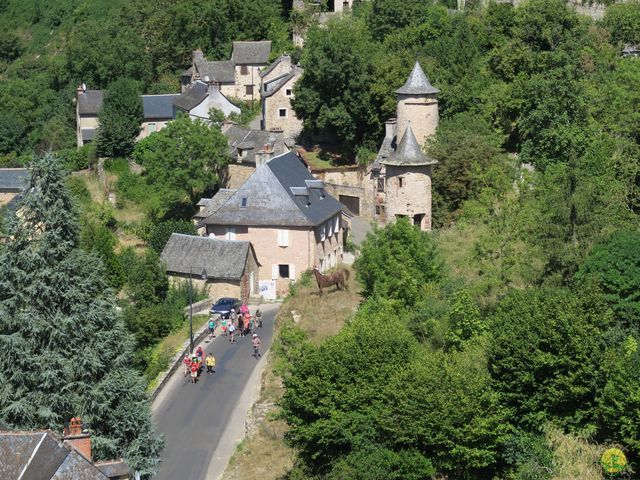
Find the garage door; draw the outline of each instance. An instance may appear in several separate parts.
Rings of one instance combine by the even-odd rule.
[[[359,197],[350,196],[344,195],[339,195],[339,201],[349,209],[354,215],[359,215]]]

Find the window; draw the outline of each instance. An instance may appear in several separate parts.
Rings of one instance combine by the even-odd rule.
[[[398,177],[398,187],[401,188],[403,187],[403,177]]]
[[[282,247],[286,247],[289,246],[288,237],[288,230],[284,229],[279,229],[278,232],[278,246]]]
[[[226,230],[225,239],[228,240],[235,240],[236,238],[236,228],[234,227],[228,227]]]
[[[287,109],[285,108],[280,108],[278,114],[279,112],[279,117],[283,118],[287,116]]]
[[[248,66],[244,65],[243,64],[240,68],[240,71],[241,75],[247,75],[249,73],[248,70]]]
[[[241,208],[246,208],[247,206],[247,197],[242,197],[241,202]]]
[[[286,96],[291,96],[292,94],[292,89],[286,89],[285,92]]]
[[[253,85],[246,85],[245,88],[245,94],[248,95],[253,95]]]
[[[385,183],[384,178],[385,177],[379,177],[377,180],[377,191],[380,192],[384,192]]]
[[[323,223],[320,227],[320,240],[323,241],[324,241],[326,237],[325,230],[325,224]]]
[[[149,134],[157,131],[156,124],[157,123],[149,123],[148,126],[147,130]]]
[[[279,264],[278,267],[279,278],[290,278],[290,269],[288,264]]]

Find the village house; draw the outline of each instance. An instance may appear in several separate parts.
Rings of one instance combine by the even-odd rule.
[[[295,138],[302,131],[302,121],[297,118],[291,104],[294,97],[293,89],[295,84],[302,75],[303,71],[300,67],[293,65],[290,55],[282,55],[265,70],[260,73],[262,84],[261,94],[262,102],[262,113],[261,126],[262,130],[282,131],[285,137]]]
[[[4,207],[13,203],[14,203],[19,194],[28,186],[29,180],[29,173],[27,169],[23,168],[0,168],[0,207]]]
[[[288,291],[291,281],[295,281],[302,272],[316,266],[322,271],[342,263],[344,240],[344,234],[341,221],[342,205],[324,190],[324,183],[314,178],[296,154],[291,152],[274,158],[259,166],[243,185],[236,190],[222,190],[212,199],[207,207],[207,216],[198,222],[204,234],[211,237],[249,241],[255,249],[258,260],[263,267],[260,271],[260,293],[267,298],[285,295]]]
[[[197,80],[204,80],[217,85],[222,95],[245,101],[255,101],[260,99],[260,71],[268,66],[271,49],[271,41],[235,41],[232,47],[231,59],[227,61],[210,61],[205,58],[201,49],[195,50],[192,55],[192,66],[181,74],[181,80],[182,90],[184,91]]]
[[[210,112],[213,108],[220,111],[226,116],[232,114],[240,114],[240,109],[228,100],[221,92],[219,86],[212,81],[205,77],[205,81],[197,80],[189,86],[179,95],[172,101],[176,113],[181,112],[189,115],[190,118],[208,121]]]
[[[348,12],[354,7],[355,0],[326,0],[326,10],[321,12],[321,6],[322,0],[293,0],[292,8],[296,11],[309,13],[321,25],[325,25],[331,18],[337,14]],[[297,47],[303,48],[306,35],[309,25],[304,23],[303,25],[293,25],[293,44]]]
[[[224,182],[229,189],[238,189],[253,173],[257,167],[272,158],[290,151],[293,147],[293,141],[284,137],[283,132],[271,132],[248,129],[233,123],[225,123],[222,128],[222,132],[227,137],[229,162],[227,166],[227,177]]]
[[[50,430],[28,431],[9,431],[0,427],[0,479],[74,480],[79,479],[88,480],[128,480],[134,477],[129,468],[122,460],[98,462],[92,462],[91,438],[90,433],[84,429],[80,418],[72,418],[61,437]]]
[[[230,297],[239,298],[248,303],[250,298],[258,294],[258,283],[260,268],[253,246],[247,241],[237,240],[229,237],[225,239],[179,234],[173,233],[165,246],[161,255],[161,259],[166,265],[167,272],[173,282],[182,282],[191,277],[195,289],[204,289],[210,298]]]
[[[213,82],[206,82],[197,80],[180,94],[141,95],[143,106],[143,120],[137,140],[145,138],[151,134],[162,129],[181,112],[191,117],[205,120],[209,120],[209,111],[213,108],[220,110],[227,116],[232,113],[239,114],[241,110],[230,102],[220,91],[219,87]],[[76,106],[77,143],[78,148],[92,141],[96,138],[99,122],[98,116],[105,96],[105,90],[87,90],[83,84],[77,89]]]

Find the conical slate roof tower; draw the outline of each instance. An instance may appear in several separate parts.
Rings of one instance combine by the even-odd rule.
[[[394,92],[400,95],[423,95],[438,94],[440,91],[436,88],[432,86],[421,67],[420,63],[416,61],[415,65],[406,82],[402,87]]]
[[[437,161],[428,157],[423,153],[422,149],[418,143],[410,125],[406,130],[404,135],[394,152],[386,159],[382,163],[386,165],[403,166],[419,166],[432,165],[438,163]]]

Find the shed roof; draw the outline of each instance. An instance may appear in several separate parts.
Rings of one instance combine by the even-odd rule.
[[[199,219],[203,219],[207,217],[215,212],[234,194],[236,190],[228,189],[220,189],[212,198],[208,199],[203,199],[197,204],[200,205],[203,201],[202,205],[206,207],[201,211],[195,214],[192,218]]]
[[[235,241],[173,233],[162,251],[161,259],[166,263],[168,272],[200,277],[203,267],[206,271],[208,279],[229,280],[240,280],[245,270],[247,255],[253,251],[249,241]]]
[[[78,105],[78,111],[80,115],[97,115],[102,105],[105,91],[101,90],[86,90],[79,94],[77,99]]]
[[[143,107],[143,115],[145,119],[170,119],[174,117],[173,101],[178,98],[181,94],[161,94],[157,95],[142,95]]]
[[[15,193],[20,192],[28,186],[29,178],[29,173],[27,169],[23,168],[0,168],[0,193]]]
[[[412,129],[408,126],[400,142],[395,150],[387,157],[380,162],[386,165],[403,166],[417,166],[432,165],[438,163],[437,161],[426,156],[418,143]]]
[[[290,152],[274,158],[259,167],[235,193],[215,212],[206,218],[202,223],[210,225],[252,225],[275,226],[316,226],[342,211],[342,205],[327,193],[315,188],[308,190],[308,197],[294,194],[295,188],[306,188],[306,180],[316,180],[295,153]],[[246,198],[246,207],[242,206],[242,198]]]
[[[232,60],[236,65],[250,64],[255,65],[264,65],[268,64],[269,55],[271,51],[271,41],[233,41]]]
[[[201,103],[208,95],[208,85],[201,81],[197,81],[189,86],[184,92],[174,99],[172,100],[172,104],[181,109],[188,112]]]
[[[420,64],[417,60],[406,82],[400,89],[396,90],[396,94],[407,95],[436,94],[440,92],[439,90],[431,85],[420,65]]]

